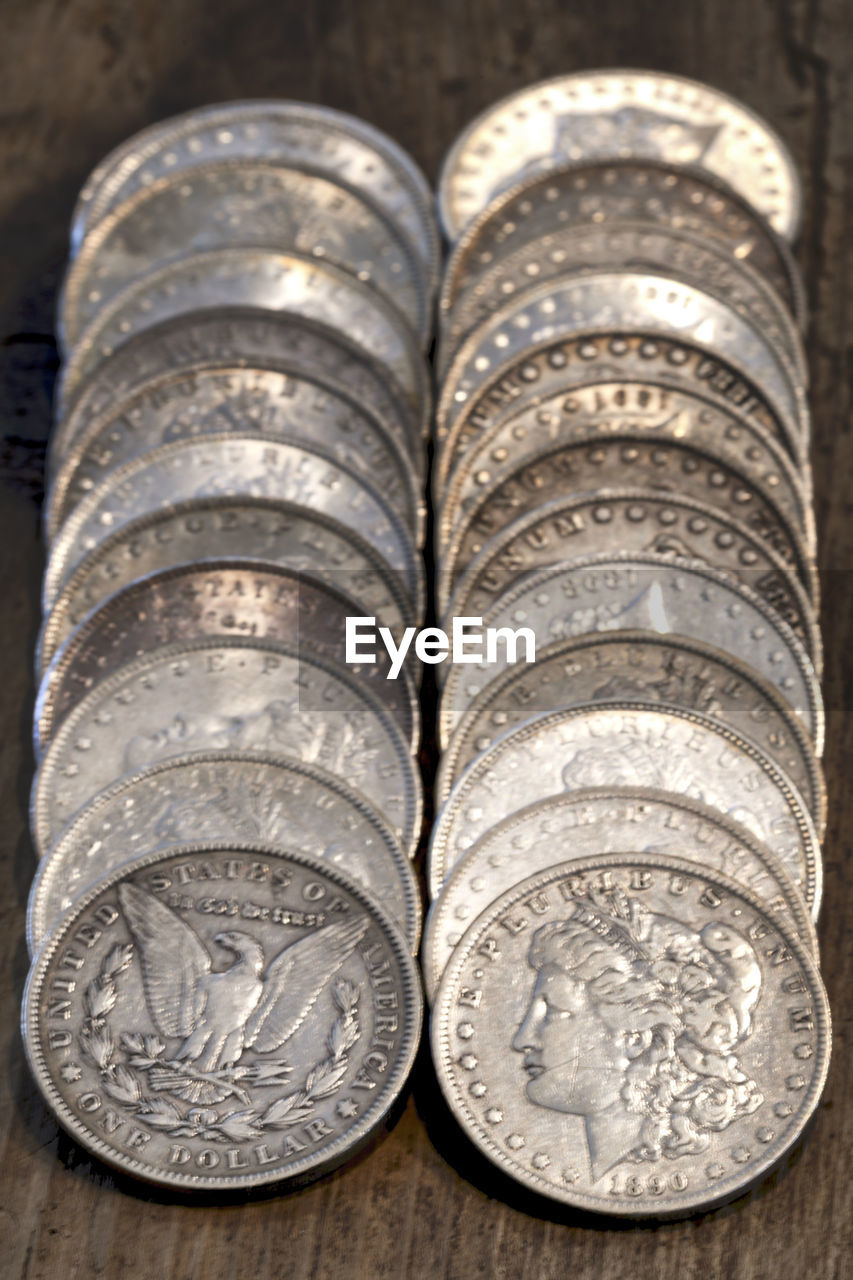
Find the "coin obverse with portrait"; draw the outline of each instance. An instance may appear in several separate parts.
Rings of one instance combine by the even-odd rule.
[[[830,1038],[828,1007],[819,974],[810,957],[757,897],[728,877],[664,855],[616,854],[561,863],[522,882],[496,900],[467,930],[444,974],[432,1013],[432,1051],[442,1090],[469,1139],[499,1167],[530,1189],[563,1203],[613,1215],[676,1216],[731,1199],[768,1171],[795,1144],[817,1103],[826,1073]]]

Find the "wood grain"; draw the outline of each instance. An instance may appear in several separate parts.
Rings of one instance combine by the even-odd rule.
[[[3,441],[0,447],[0,582],[3,591],[0,774],[4,804],[0,836],[0,964],[3,973],[0,1159],[3,1276],[42,1280],[96,1276],[134,1280],[299,1277],[509,1277],[513,1280],[728,1277],[850,1276],[852,1091],[849,1056],[851,957],[848,920],[853,844],[853,665],[853,489],[851,259],[846,233],[853,204],[849,80],[853,32],[844,0],[680,0],[470,1],[246,0],[32,0],[3,7],[0,91],[0,225],[4,250],[0,302]],[[38,618],[40,473],[57,357],[51,336],[54,299],[74,195],[93,163],[129,133],[167,114],[216,99],[272,95],[317,101],[359,114],[395,136],[434,178],[442,153],[465,122],[491,100],[533,80],[582,67],[650,66],[698,77],[742,98],[771,120],[790,143],[806,185],[806,216],[799,250],[813,311],[809,350],[813,379],[815,489],[821,542],[828,720],[827,771],[831,804],[821,938],[823,966],[836,1021],[836,1050],[829,1086],[812,1131],[788,1168],[730,1207],[686,1222],[644,1228],[548,1211],[497,1180],[461,1141],[435,1093],[428,1062],[422,1059],[405,1109],[393,1129],[351,1165],[301,1193],[215,1207],[176,1202],[119,1182],[61,1134],[34,1092],[16,1026],[26,967],[24,910],[33,864],[26,819],[30,778],[31,661]]]

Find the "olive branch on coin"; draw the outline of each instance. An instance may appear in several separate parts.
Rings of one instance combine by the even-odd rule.
[[[338,1014],[326,1039],[327,1057],[310,1067],[301,1088],[272,1102],[264,1112],[248,1105],[250,1100],[240,1082],[262,1087],[284,1084],[291,1069],[283,1061],[258,1062],[252,1065],[202,1073],[186,1062],[172,1062],[164,1057],[166,1047],[156,1034],[121,1033],[120,1045],[128,1056],[126,1064],[116,1060],[117,1046],[107,1023],[119,995],[115,979],[132,964],[134,947],[130,944],[117,946],[105,957],[98,976],[88,985],[84,994],[85,1017],[79,1037],[82,1055],[98,1070],[104,1092],[152,1128],[165,1131],[170,1137],[194,1137],[217,1141],[233,1141],[262,1136],[269,1129],[285,1129],[302,1123],[311,1117],[316,1102],[331,1096],[339,1089],[349,1064],[349,1053],[361,1034],[356,1012],[361,988],[344,980],[335,983],[331,992]],[[211,1090],[218,1101],[235,1095],[245,1106],[221,1115],[211,1107],[193,1107],[184,1114],[171,1098],[152,1096],[143,1090],[138,1072],[152,1073],[149,1078],[154,1089],[175,1091],[175,1086]]]

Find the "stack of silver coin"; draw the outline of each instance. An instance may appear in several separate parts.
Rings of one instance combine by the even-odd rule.
[[[388,660],[346,665],[347,619],[368,617],[395,636],[422,617],[425,448],[431,401],[425,360],[438,270],[438,236],[425,179],[393,140],[348,115],[300,103],[247,101],[197,110],[147,129],[114,151],[92,172],[74,213],[71,256],[58,313],[64,360],[49,458],[43,626],[39,640],[32,829],[39,861],[27,926],[34,959],[24,1010],[25,1037],[35,1076],[62,1123],[93,1152],[133,1174],[185,1189],[219,1189],[310,1177],[339,1163],[383,1121],[404,1083],[417,1045],[422,1005],[412,958],[420,937],[421,901],[410,861],[421,833],[420,710],[411,674],[387,681]]]
[[[611,1214],[682,1214],[731,1198],[772,1167],[800,1136],[824,1087],[830,1030],[813,926],[820,900],[825,793],[820,763],[823,735],[802,287],[789,244],[799,225],[799,181],[786,149],[769,125],[719,91],[671,76],[617,71],[572,75],[530,87],[484,111],[458,138],[444,164],[438,200],[451,251],[441,289],[434,489],[440,626],[469,640],[442,681],[437,816],[429,852],[430,909],[423,948],[435,1064],[445,1097],[470,1139],[507,1174],[548,1198]]]

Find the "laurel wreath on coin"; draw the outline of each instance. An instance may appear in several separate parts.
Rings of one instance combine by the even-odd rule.
[[[286,1084],[290,1068],[280,1059],[202,1073],[186,1062],[174,1062],[165,1058],[166,1047],[156,1034],[121,1033],[118,1046],[107,1023],[118,997],[116,978],[129,967],[133,958],[133,944],[116,946],[105,958],[98,975],[88,986],[84,994],[85,1019],[79,1036],[82,1055],[98,1070],[104,1092],[147,1125],[172,1137],[193,1137],[211,1141],[233,1141],[264,1136],[265,1131],[290,1128],[311,1119],[316,1102],[329,1097],[339,1090],[349,1064],[349,1053],[361,1034],[356,1012],[361,991],[357,985],[342,980],[335,983],[332,992],[338,1015],[326,1039],[327,1056],[312,1066],[300,1088],[272,1102],[264,1111],[253,1107],[243,1085],[266,1087]],[[143,1089],[144,1072],[149,1085],[156,1091],[207,1102],[219,1102],[232,1095],[244,1106],[221,1114],[211,1106],[195,1106],[184,1112],[170,1097],[154,1096]],[[125,1062],[115,1060],[119,1044],[128,1058]]]

